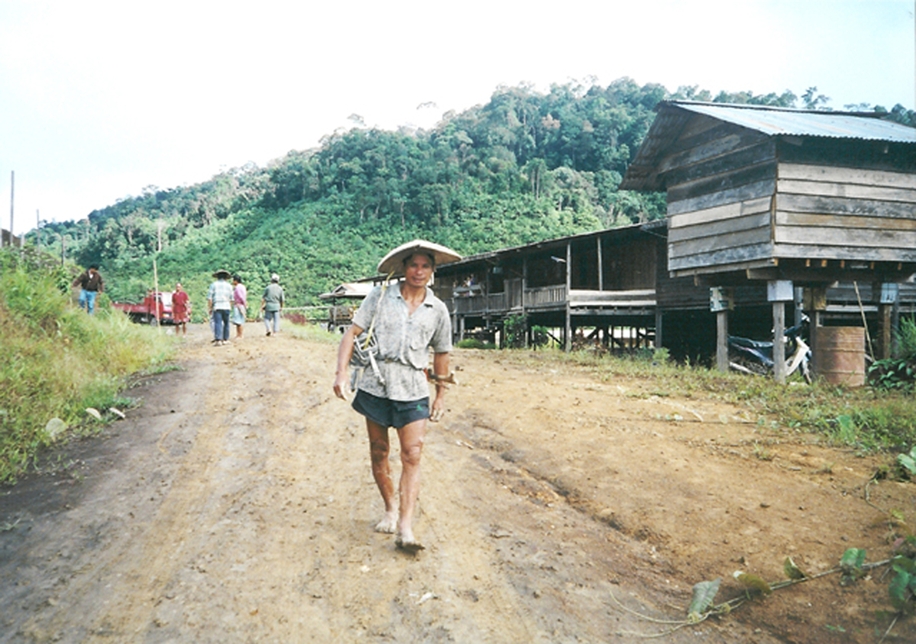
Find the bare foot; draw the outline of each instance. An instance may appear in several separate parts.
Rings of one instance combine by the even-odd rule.
[[[411,554],[415,554],[420,551],[426,548],[412,536],[398,535],[395,540],[395,544],[397,548]]]
[[[397,520],[397,513],[386,513],[384,517],[379,521],[375,527],[375,531],[381,533],[392,534],[396,532]]]

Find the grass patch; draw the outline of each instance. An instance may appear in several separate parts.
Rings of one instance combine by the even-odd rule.
[[[497,348],[495,344],[490,342],[486,342],[475,338],[467,338],[457,342],[455,345],[457,348],[483,350],[494,350]]]
[[[334,332],[328,331],[323,324],[313,324],[311,323],[301,324],[284,320],[285,324],[284,331],[296,338],[306,340],[327,344],[339,344],[341,338],[341,334]]]
[[[91,317],[72,305],[68,294],[71,276],[58,267],[45,267],[34,257],[19,258],[16,254],[5,251],[0,254],[0,335],[3,339],[5,361],[0,362],[0,482],[12,482],[34,462],[40,450],[64,436],[94,431],[97,422],[88,423],[85,408],[92,407],[104,412],[107,408],[130,405],[118,395],[130,374],[147,369],[166,368],[172,355],[175,339],[151,328],[129,323],[127,317],[100,302],[95,315]],[[50,419],[59,418],[67,428],[62,434],[48,432],[46,428]]]

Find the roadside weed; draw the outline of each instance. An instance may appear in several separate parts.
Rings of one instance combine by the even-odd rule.
[[[150,328],[129,323],[125,317],[101,305],[92,317],[71,305],[66,292],[70,279],[57,267],[49,268],[27,264],[3,251],[0,258],[0,335],[3,339],[5,360],[0,361],[0,482],[12,482],[32,463],[40,450],[67,433],[90,433],[98,427],[97,421],[88,422],[85,410],[91,408],[106,410],[117,401],[123,406],[123,400],[117,396],[127,376],[150,366],[167,364],[174,346],[173,339]],[[63,428],[61,432],[45,430],[52,419],[58,419],[56,427]]]

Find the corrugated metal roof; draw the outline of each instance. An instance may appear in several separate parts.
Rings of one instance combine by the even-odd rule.
[[[704,116],[757,132],[765,136],[810,137],[845,139],[908,145],[916,143],[916,129],[882,119],[879,114],[797,110],[754,105],[743,105],[681,101],[664,101],[657,106],[657,114],[633,161],[628,168],[620,187],[624,189],[647,190],[663,190],[665,186],[659,176],[658,160],[673,143],[692,119]]]
[[[350,283],[342,283],[333,290],[319,295],[319,299],[349,298],[354,299],[364,298],[372,289],[374,285],[370,282],[352,282]]]
[[[671,101],[667,104],[755,130],[767,135],[790,135],[875,140],[893,142],[916,142],[916,129],[890,121],[882,120],[879,115],[872,113],[857,113],[797,110],[762,106]]]
[[[654,226],[659,225],[667,227],[667,221],[663,219],[643,224],[635,224],[575,234],[563,237],[534,242],[519,246],[509,247],[468,256],[437,268],[437,273],[449,273],[473,264],[487,261],[494,262],[511,255],[525,254],[540,250],[548,250],[564,247],[567,242],[586,240],[591,237],[607,236],[619,238],[630,235],[637,235],[641,233],[654,234]]]

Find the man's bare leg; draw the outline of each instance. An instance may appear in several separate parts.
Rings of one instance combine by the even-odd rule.
[[[416,539],[412,531],[413,516],[419,491],[420,477],[420,462],[427,420],[423,419],[406,425],[398,430],[402,468],[401,477],[399,483],[399,513],[397,527],[397,546],[411,550],[418,550],[424,548]]]
[[[375,531],[392,534],[396,532],[398,515],[394,503],[394,488],[390,474],[389,453],[390,447],[388,429],[371,420],[367,419],[367,428],[370,446],[371,467],[374,479],[383,499],[385,507],[385,514],[375,527]]]

